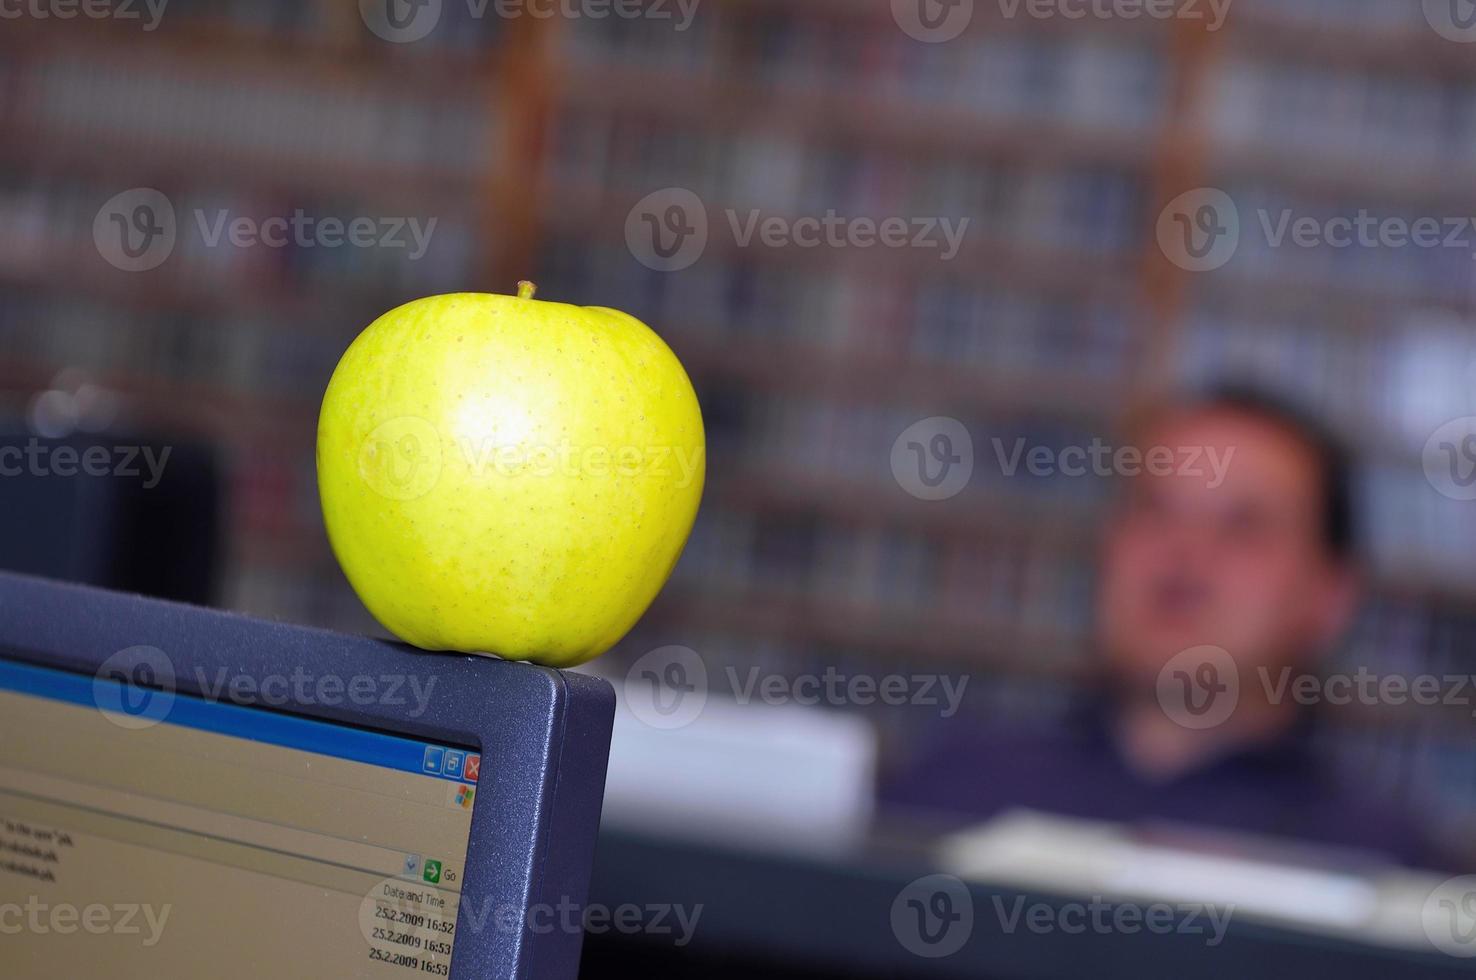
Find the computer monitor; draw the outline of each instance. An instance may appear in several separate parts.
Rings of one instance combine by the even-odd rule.
[[[0,925],[7,978],[93,975],[106,962],[109,975],[160,978],[305,977],[565,977],[577,972],[583,906],[599,813],[613,702],[609,684],[579,675],[474,657],[428,655],[392,644],[0,574]]]

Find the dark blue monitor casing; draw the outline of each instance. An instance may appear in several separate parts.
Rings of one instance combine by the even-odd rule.
[[[260,620],[239,615],[0,572],[0,657],[92,675],[114,653],[137,645],[159,648],[174,666],[174,690],[208,697],[200,677],[289,678],[296,669],[317,677],[355,678],[393,675],[416,679],[429,696],[403,704],[359,703],[345,696],[323,703],[288,686],[289,702],[257,707],[478,749],[483,755],[451,971],[452,980],[492,978],[574,978],[577,973],[583,933],[577,928],[546,927],[561,920],[547,910],[584,909],[599,823],[614,707],[614,690],[602,679],[547,668],[480,657],[425,653],[397,643]],[[228,687],[214,691],[218,700],[244,702]],[[523,910],[522,925],[509,927],[508,910]]]

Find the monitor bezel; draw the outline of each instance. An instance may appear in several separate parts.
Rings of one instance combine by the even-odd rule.
[[[590,676],[487,657],[428,653],[399,643],[262,620],[246,616],[0,572],[0,658],[94,676],[110,655],[133,646],[154,646],[171,658],[175,691],[195,697],[480,750],[483,762],[474,805],[450,975],[453,980],[481,977],[574,977],[583,933],[563,928],[529,930],[527,910],[585,904],[602,801],[615,694],[607,681]],[[317,676],[357,677],[395,673],[433,686],[418,717],[412,704],[308,703],[289,690],[284,702],[268,707],[239,701],[229,685],[212,695],[197,680],[223,669],[258,683],[300,667]],[[522,928],[507,928],[508,912],[522,909]]]

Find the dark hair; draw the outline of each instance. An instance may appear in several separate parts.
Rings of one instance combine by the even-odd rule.
[[[1332,428],[1315,415],[1286,399],[1250,385],[1231,383],[1212,387],[1189,399],[1186,407],[1190,410],[1225,410],[1264,421],[1292,436],[1312,454],[1319,478],[1322,522],[1321,537],[1329,554],[1339,560],[1350,560],[1356,556],[1358,545],[1354,510],[1353,467],[1351,455],[1343,441]]]

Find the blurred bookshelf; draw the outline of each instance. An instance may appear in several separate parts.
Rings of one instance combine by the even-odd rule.
[[[1372,554],[1372,597],[1339,666],[1382,672],[1466,673],[1476,666],[1476,513],[1426,483],[1419,453],[1435,425],[1476,409],[1473,375],[1452,376],[1449,367],[1476,364],[1470,257],[1402,256],[1389,267],[1347,256],[1308,253],[1303,268],[1246,246],[1226,268],[1204,277],[1178,271],[1156,249],[1154,218],[1174,195],[1201,186],[1221,186],[1249,207],[1407,210],[1462,201],[1476,107],[1476,77],[1419,18],[1386,3],[1239,4],[1221,37],[1189,26],[994,22],[981,6],[970,33],[948,44],[916,45],[871,5],[735,2],[710,4],[686,38],[648,23],[565,24],[557,47],[560,83],[540,190],[545,238],[537,277],[561,295],[620,306],[658,326],[692,369],[709,418],[711,486],[697,530],[668,593],[624,649],[629,657],[667,642],[694,646],[714,665],[759,663],[778,672],[929,670],[972,672],[969,706],[978,716],[1046,726],[1061,715],[1086,656],[1095,520],[1110,489],[1099,481],[1005,478],[988,457],[990,436],[1060,447],[1113,437],[1137,402],[1175,385],[1251,379],[1324,413],[1362,450],[1360,495]],[[824,212],[971,216],[971,241],[955,260],[709,245],[698,264],[675,274],[648,271],[624,248],[623,217],[642,196],[670,185],[694,190],[713,216],[727,208],[793,216]],[[1462,749],[1472,718],[1454,710],[1335,712],[1325,740],[1341,766],[1419,804],[1447,836],[1466,841],[1476,806],[1476,769]],[[893,439],[912,421],[952,414],[972,432],[978,464],[967,492],[949,501],[922,504],[897,488],[885,460]],[[881,714],[877,721],[902,743],[920,719]],[[1398,47],[1399,56],[1346,57],[1357,38],[1371,51]],[[1287,31],[1307,43],[1275,43]]]
[[[426,42],[393,45],[372,35],[349,0],[174,0],[156,32],[104,23],[29,24],[0,34],[0,226],[0,395],[18,413],[65,368],[115,392],[139,425],[209,438],[223,448],[233,494],[224,605],[301,622],[380,633],[345,585],[323,538],[312,463],[318,397],[347,342],[379,313],[416,296],[462,289],[507,292],[518,277],[538,280],[541,297],[622,308],[650,323],[689,365],[709,423],[709,482],[701,517],[671,585],[614,660],[671,642],[701,650],[716,682],[728,663],[786,672],[935,670],[973,674],[966,711],[1042,725],[1058,715],[1086,657],[1095,519],[1112,489],[1100,480],[1003,476],[989,439],[1064,447],[1116,436],[1131,407],[1167,388],[1221,378],[1250,379],[1298,398],[1333,419],[1362,451],[1361,499],[1373,554],[1373,598],[1344,657],[1372,670],[1476,673],[1476,508],[1437,495],[1423,477],[1419,452],[1437,424],[1476,411],[1476,265],[1468,255],[1257,249],[1252,239],[1214,275],[1182,273],[1158,252],[1154,223],[1165,202],[1197,186],[1221,187],[1246,206],[1311,213],[1475,213],[1476,63],[1428,29],[1417,6],[1377,0],[1238,0],[1223,32],[1180,21],[1008,20],[986,3],[960,39],[921,45],[897,29],[884,2],[706,0],[683,33],[668,20],[476,18],[452,3]],[[965,246],[951,262],[913,251],[736,248],[716,236],[699,262],[678,274],[647,270],[624,244],[625,216],[642,196],[673,185],[697,192],[714,216],[728,207],[780,215],[932,215],[971,219]],[[92,220],[102,202],[132,186],[158,187],[181,213],[397,215],[438,219],[425,257],[374,249],[210,249],[184,235],[171,261],[146,275],[112,269],[92,246]],[[1337,755],[1443,816],[1476,814],[1476,770],[1455,745],[1472,723],[1454,713],[1392,713],[1336,727]],[[893,481],[887,455],[904,427],[934,414],[959,418],[973,435],[978,464],[966,493],[936,504],[913,500]],[[878,721],[900,743],[928,720],[916,712],[881,712]]]

